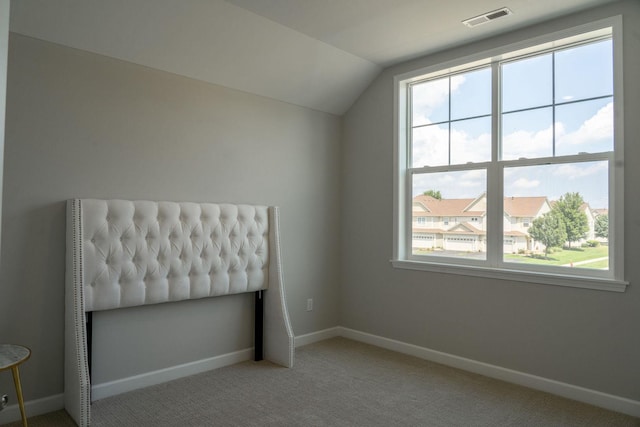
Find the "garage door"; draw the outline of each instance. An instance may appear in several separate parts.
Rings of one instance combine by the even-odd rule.
[[[460,236],[447,236],[445,239],[445,250],[468,251],[474,251],[475,247],[476,237]]]
[[[515,246],[515,240],[512,238],[504,238],[503,243],[503,252],[506,253],[511,253],[516,251]]]
[[[434,235],[430,234],[415,233],[413,236],[413,248],[433,248],[435,240]]]

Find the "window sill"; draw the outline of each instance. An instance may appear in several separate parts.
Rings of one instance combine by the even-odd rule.
[[[513,281],[572,287],[617,292],[625,292],[626,287],[630,284],[626,281],[598,278],[588,278],[577,276],[542,273],[533,273],[515,270],[487,268],[483,267],[462,266],[457,265],[404,260],[390,260],[394,268],[416,270],[479,277]]]

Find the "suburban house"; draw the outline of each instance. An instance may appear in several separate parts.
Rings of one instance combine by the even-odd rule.
[[[78,198],[254,204],[279,207],[285,299],[297,346],[332,337],[354,339],[640,417],[640,247],[640,198],[635,190],[640,184],[640,142],[640,1],[636,0],[463,0],[456,2],[417,0],[370,1],[276,0],[156,1],[0,0],[0,90],[3,144],[0,293],[0,341],[28,346],[33,354],[19,371],[29,416],[64,408],[65,297],[67,200]],[[474,252],[487,250],[487,204],[500,208],[502,193],[478,186],[467,198],[439,200],[411,194],[410,174],[395,171],[413,163],[403,160],[401,107],[410,105],[398,84],[415,74],[454,73],[470,64],[498,70],[482,61],[524,55],[526,50],[585,35],[591,40],[610,39],[616,57],[611,118],[615,118],[615,152],[595,152],[565,140],[582,164],[603,163],[622,185],[615,187],[608,207],[621,250],[610,251],[617,277],[556,276],[533,270],[505,271],[458,264],[453,267],[411,260],[411,246],[426,251],[438,248]],[[253,344],[254,296],[242,295],[158,305],[152,310],[137,307],[93,316],[92,385],[132,384],[183,367],[244,358]],[[543,250],[527,234],[533,220],[550,211],[554,201],[541,197],[504,197],[504,237],[504,252]],[[555,129],[552,123],[520,129],[536,141],[555,131],[587,138],[600,131],[596,107],[572,128]],[[0,413],[0,424],[20,419],[11,375],[0,371],[0,395],[9,394],[9,406]],[[471,28],[462,21],[505,5],[514,13]],[[461,147],[471,164],[438,166],[453,170],[476,167],[475,146],[499,146],[479,138]],[[529,127],[529,115],[549,116],[547,107],[515,106],[513,114]],[[585,88],[571,76],[590,75],[593,61],[568,73],[567,86]],[[473,113],[468,129],[499,122]],[[565,117],[582,108],[576,100],[562,100]],[[535,96],[531,82],[515,79],[513,85]],[[596,215],[585,204],[591,234]],[[584,105],[602,103],[599,94]],[[434,125],[436,137],[446,126]],[[473,105],[461,97],[463,110]],[[492,89],[489,98],[505,92]],[[501,105],[494,97],[488,107]]]
[[[438,199],[428,195],[419,195],[413,198],[412,231],[413,248],[427,250],[438,249],[471,252],[486,252],[486,192],[474,199],[467,198],[459,199]],[[544,245],[531,238],[527,232],[533,220],[550,211],[555,203],[542,196],[537,197],[504,197],[504,216],[503,220],[504,234],[503,247],[505,253],[516,253],[524,251],[544,252]],[[584,203],[580,210],[586,214],[589,227],[586,238],[580,241],[592,240],[595,236],[594,225],[596,216],[588,204]]]

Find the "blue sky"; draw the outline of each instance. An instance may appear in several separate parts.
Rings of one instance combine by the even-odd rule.
[[[502,159],[507,160],[553,156],[555,135],[555,156],[592,152],[611,151],[613,147],[612,48],[610,39],[557,52],[553,59],[551,53],[502,64]],[[451,123],[451,164],[488,161],[491,156],[491,109],[490,70],[487,68],[451,77],[426,82],[413,86],[413,121],[414,127],[413,134],[413,167],[449,165],[449,123],[433,124],[448,120],[450,113],[452,120],[475,117]],[[568,192],[579,192],[594,209],[608,207],[608,167],[606,162],[587,162],[587,163],[506,168],[504,175],[505,196],[546,196],[553,201]],[[428,189],[440,190],[444,198],[475,197],[486,190],[486,173],[481,171],[429,174],[414,177],[414,195]],[[554,100],[558,103],[570,103],[555,107],[555,125],[552,107],[546,107]],[[555,60],[555,77],[552,65]],[[523,111],[512,111],[533,108]]]

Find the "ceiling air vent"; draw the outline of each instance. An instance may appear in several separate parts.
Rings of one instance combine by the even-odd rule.
[[[511,10],[504,6],[503,8],[496,10],[462,21],[466,26],[470,27],[474,27],[491,21],[502,17],[507,16],[512,14]]]

